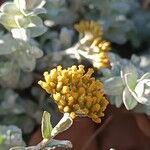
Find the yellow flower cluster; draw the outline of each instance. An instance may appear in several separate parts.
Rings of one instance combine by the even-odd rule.
[[[65,113],[69,113],[72,118],[74,118],[77,116],[86,116],[92,119],[95,123],[100,123],[101,121],[100,117],[104,116],[103,112],[108,104],[108,102],[104,95],[103,87],[102,83],[98,80],[94,80],[96,79],[90,76],[95,72],[90,68],[85,74],[84,66],[82,65],[77,66],[73,66],[70,68],[66,69],[62,69],[61,65],[51,70],[50,73],[46,72],[44,72],[44,77],[45,81],[39,81],[38,83],[42,88],[46,90],[46,92],[52,95],[55,101],[58,105],[58,107],[60,111]]]
[[[98,37],[94,39],[91,45],[91,49],[92,47],[93,51],[96,50],[98,50],[98,63],[96,65],[97,68],[109,68],[111,67],[109,58],[108,53],[111,49],[110,44],[110,42],[104,40],[100,40],[102,39]]]
[[[75,26],[75,29],[80,33],[81,33],[85,36],[91,34],[92,34],[91,38],[89,42],[90,43],[90,47],[94,53],[95,52],[98,53],[98,63],[96,63],[95,67],[100,68],[110,68],[110,63],[108,55],[108,53],[111,49],[110,44],[110,42],[103,40],[102,37],[103,32],[102,31],[102,27],[97,23],[93,21],[86,21],[82,20],[84,21],[80,21],[78,25],[77,23]]]
[[[103,32],[102,33],[102,29],[100,25],[93,21],[92,21],[83,20],[78,23],[80,24],[75,24],[75,26],[74,26],[76,30],[80,33],[84,34],[84,35],[88,34],[92,34],[94,39],[94,37],[97,37],[102,36]]]

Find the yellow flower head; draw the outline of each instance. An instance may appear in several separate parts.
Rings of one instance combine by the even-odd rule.
[[[45,81],[39,81],[38,83],[42,88],[46,90],[46,92],[52,95],[55,101],[58,105],[58,107],[60,111],[65,113],[69,113],[72,118],[74,118],[77,116],[86,116],[92,119],[95,123],[100,123],[101,121],[100,117],[104,116],[103,112],[108,104],[108,102],[104,95],[103,87],[102,83],[98,80],[94,80],[96,79],[90,76],[95,72],[90,68],[85,74],[84,66],[82,65],[77,66],[73,66],[70,68],[66,69],[62,69],[61,65],[56,68],[51,70],[50,73],[46,72],[44,72],[44,77]]]
[[[103,34],[102,30],[102,26],[99,24],[93,21],[89,21],[83,20],[84,21],[80,21],[78,25],[77,23],[75,26],[75,28],[77,31],[85,36],[87,35],[90,38],[87,38],[88,42],[86,42],[86,46],[89,47],[90,52],[93,52],[93,54],[98,54],[96,59],[97,61],[93,63],[94,67],[99,68],[110,68],[110,63],[109,59],[108,54],[111,49],[110,42],[103,40],[102,35]],[[83,48],[83,45],[82,46]]]
[[[98,62],[93,64],[95,65],[94,66],[98,68],[109,68],[111,67],[109,58],[108,54],[111,49],[110,44],[110,42],[103,40],[100,38],[98,37],[94,39],[90,47],[94,50],[93,51],[97,52],[98,54]]]
[[[84,35],[89,35],[90,34],[94,37],[102,36],[103,32],[102,33],[102,29],[100,25],[93,21],[92,21],[83,20],[78,23],[80,24],[77,24],[74,26],[76,30],[80,33]]]

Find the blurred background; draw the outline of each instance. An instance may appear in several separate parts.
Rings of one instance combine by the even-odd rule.
[[[78,23],[81,20],[91,20],[95,21],[103,27],[103,38],[110,42],[112,48],[111,52],[130,62],[133,54],[140,59],[140,63],[136,63],[141,67],[143,72],[150,72],[150,0],[47,0],[43,7],[46,12],[38,15],[42,19],[35,22],[40,25],[34,31],[29,42],[19,44],[14,41],[10,35],[11,31],[9,25],[14,26],[12,16],[17,15],[17,12],[5,11],[8,13],[7,20],[4,15],[0,17],[1,26],[0,27],[0,150],[8,150],[10,147],[20,145],[34,145],[40,142],[41,138],[40,128],[42,113],[45,110],[51,113],[53,127],[59,121],[62,115],[59,111],[56,105],[52,99],[46,92],[41,89],[37,83],[42,77],[43,71],[50,70],[60,64],[64,67],[67,67],[76,64],[83,64],[87,67],[93,67],[93,63],[86,58],[84,58],[80,61],[71,55],[64,55],[63,51],[71,47],[79,41],[79,34],[74,28],[74,24]],[[111,101],[106,111],[101,124],[96,124],[87,118],[79,118],[75,119],[73,126],[68,130],[58,136],[57,139],[66,139],[71,140],[74,146],[71,150],[108,150],[113,147],[116,150],[150,150],[150,122],[149,118],[150,112],[150,107],[139,106],[135,111],[128,111],[121,102],[119,106]],[[95,69],[95,76],[99,79],[102,74],[99,69]],[[23,20],[21,23],[23,28],[27,28],[27,22]],[[4,0],[0,0],[0,5],[8,1]],[[1,8],[1,14],[5,13]],[[34,48],[30,46],[34,44]]]

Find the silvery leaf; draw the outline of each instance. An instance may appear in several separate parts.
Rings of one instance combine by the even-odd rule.
[[[17,43],[16,42],[12,37],[10,34],[6,34],[6,36],[5,34],[1,40],[0,38],[0,55],[4,55],[11,54],[14,50],[15,52],[15,47]]]
[[[50,118],[51,116],[49,115],[51,114],[45,111],[44,112],[42,117],[42,121],[41,130],[43,139],[50,139],[51,137],[51,132],[53,128],[52,127],[52,126]]]
[[[0,23],[3,24],[7,29],[7,27],[12,28],[17,28],[18,26],[15,20],[15,16],[11,15],[4,14],[0,14]]]
[[[47,29],[43,24],[43,22],[41,18],[37,16],[33,16],[31,17],[30,18],[30,23],[27,30],[31,31],[30,32],[30,36],[33,37],[35,37],[40,35],[46,32],[47,30]]]
[[[123,92],[123,96],[122,99],[123,97],[123,102],[127,110],[130,110],[134,108],[138,103],[131,94],[127,87],[126,87]]]
[[[43,22],[41,18],[37,16],[33,15],[35,16],[31,16],[30,18],[30,22],[29,27],[31,27],[42,26],[43,24]]]
[[[29,53],[26,51],[30,51],[29,49],[25,50],[25,52],[23,52],[23,51],[18,53],[21,53],[19,54],[17,59],[18,63],[22,70],[29,72],[33,70],[34,69],[36,65],[36,61],[34,57],[35,56],[31,56],[27,54]]]
[[[46,2],[45,0],[31,0],[33,1],[29,0],[25,0],[26,2],[26,10],[33,10],[35,8],[40,8],[44,6]]]
[[[140,80],[137,84],[135,88],[134,92],[132,92],[132,94],[138,102],[143,104],[146,105],[150,105],[150,79],[142,79],[144,80]]]
[[[28,16],[29,13],[36,8],[41,8],[45,5],[46,1],[44,0],[32,0],[32,2],[29,0],[14,0],[14,2],[20,10],[25,16]]]
[[[137,79],[135,75],[130,73],[127,74],[126,73],[124,77],[125,81],[125,82],[129,90],[132,91],[135,89],[137,83]]]
[[[30,50],[30,54],[34,56],[35,58],[39,58],[43,56],[43,51],[37,47],[36,46],[32,46]]]
[[[115,96],[115,104],[117,108],[121,107],[122,103],[123,103],[122,98],[122,96],[120,94],[119,96]]]
[[[136,56],[138,55],[132,54],[131,59],[131,60],[135,65],[139,65],[141,60],[140,57]]]
[[[143,80],[146,79],[150,79],[150,72],[148,72],[144,74],[138,81],[138,82]]]
[[[35,15],[42,14],[47,12],[46,9],[42,8],[38,8],[34,10],[33,11],[34,16]]]
[[[25,16],[29,16],[36,15],[43,14],[47,12],[47,10],[43,8],[37,8],[33,10],[28,12],[29,11],[24,12],[25,14]]]
[[[19,79],[20,73],[20,69],[17,64],[16,64],[12,62],[3,62],[5,63],[0,63],[0,85],[3,87],[9,87],[13,88],[17,86]]]
[[[53,129],[51,133],[51,136],[54,137],[58,134],[66,130],[71,127],[71,126],[73,122],[72,118],[70,117],[68,113],[64,113],[64,115],[60,121],[58,123]]]
[[[14,18],[18,28],[24,28],[28,27],[28,26],[30,23],[30,18],[22,16],[15,16]]]
[[[120,95],[122,93],[124,86],[124,85],[121,78],[119,77],[112,77],[104,81],[104,87],[106,94],[111,95]]]
[[[31,37],[35,37],[39,36],[43,34],[47,31],[47,28],[44,26],[36,26],[34,27],[29,27],[28,29],[30,32]]]
[[[138,75],[137,70],[135,66],[131,64],[127,64],[126,66],[122,66],[122,71],[123,77],[124,75],[129,73],[134,75],[136,79],[137,77],[138,79]]]
[[[25,9],[26,5],[26,4],[25,0],[14,0],[15,5],[19,8],[17,9]]]
[[[7,3],[3,3],[0,8],[0,10],[1,12],[13,15],[17,15],[21,14],[19,10],[14,3],[10,2],[5,2]]]

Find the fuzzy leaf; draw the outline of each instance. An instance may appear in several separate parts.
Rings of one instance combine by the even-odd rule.
[[[130,74],[126,74],[125,77],[125,82],[129,90],[132,91],[135,89],[137,83],[137,79],[134,74],[128,73]]]
[[[65,113],[63,117],[62,118],[58,123],[53,129],[51,133],[51,136],[54,137],[58,134],[66,130],[71,127],[71,126],[73,122],[72,118],[70,117],[68,113]]]
[[[148,72],[144,74],[140,79],[141,80],[137,80],[140,81],[146,79],[150,79],[150,72]]]
[[[132,77],[134,74],[134,79],[135,77],[137,81],[138,76],[137,69],[134,65],[130,64],[122,64],[126,66],[123,66],[122,72],[121,72],[123,77],[127,74],[132,74]]]
[[[33,1],[29,0],[14,0],[14,2],[23,14],[26,16],[30,15],[30,11],[31,13],[34,9],[38,8],[41,8],[45,5],[46,1],[44,0],[31,0]]]
[[[24,28],[28,26],[30,22],[30,18],[29,17],[19,16],[15,16],[15,21],[17,25],[19,28],[23,27]]]
[[[42,14],[47,12],[46,9],[42,8],[38,8],[34,10],[33,13],[35,15]]]
[[[131,94],[127,87],[126,87],[123,92],[123,102],[127,110],[130,110],[134,108],[138,103]]]
[[[31,0],[33,1],[29,0],[25,0],[26,2],[26,10],[32,10],[38,7],[39,8],[43,7],[45,5],[46,1],[44,0]]]
[[[116,96],[115,99],[115,104],[117,108],[121,107],[122,103],[122,97],[120,96]]]
[[[8,27],[13,28],[17,28],[18,26],[14,18],[15,17],[11,15],[1,14],[0,15],[0,23],[4,25],[5,27],[6,25],[6,29]]]
[[[12,38],[10,34],[6,34],[6,36],[5,34],[1,40],[0,38],[0,55],[4,55],[11,54],[15,49],[16,44],[17,44],[15,40]]]
[[[45,111],[44,111],[42,119],[42,124],[41,128],[42,132],[42,137],[45,139],[50,139],[51,137],[52,126],[50,120],[50,113],[49,113]]]
[[[14,3],[10,2],[6,2],[8,3],[3,3],[0,8],[0,11],[5,13],[13,15],[17,15],[21,14],[21,13]]]
[[[120,93],[122,93],[124,86],[124,85],[121,78],[119,77],[113,77],[111,78],[110,78],[104,81],[104,86],[106,94],[111,95],[120,95]]]
[[[47,28],[44,26],[34,26],[36,27],[31,27],[27,29],[31,32],[30,33],[31,37],[36,37],[41,35],[47,31]]]

